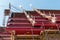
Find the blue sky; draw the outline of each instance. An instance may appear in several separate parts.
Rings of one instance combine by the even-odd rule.
[[[3,26],[2,24],[3,24],[4,11],[4,9],[8,9],[9,7],[8,8],[9,2],[13,5],[17,7],[19,9],[20,9],[20,10],[15,10],[12,8],[12,11],[19,11],[20,12],[21,9],[19,7],[19,5],[21,5],[22,4],[24,8],[28,10],[32,10],[33,9],[29,7],[30,2],[33,6],[33,7],[41,9],[51,9],[60,10],[60,0],[0,0],[0,25]],[[6,20],[7,22],[7,17]]]

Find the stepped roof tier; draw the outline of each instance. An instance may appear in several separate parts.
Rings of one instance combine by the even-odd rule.
[[[43,17],[43,16],[38,14],[38,12],[35,11],[26,11],[26,14],[24,12],[18,13],[18,12],[12,12],[11,16],[9,17],[9,20],[8,20],[7,27],[6,27],[6,30],[15,30],[16,31],[16,34],[32,34],[32,31],[33,31],[33,34],[40,34],[41,31],[45,30],[45,29],[57,29],[57,30],[60,29],[59,27],[60,27],[60,10],[40,10],[40,9],[36,9],[42,13],[47,15],[46,15],[51,16],[53,17],[55,15],[56,18],[56,22],[54,23],[49,20],[48,20],[48,18]],[[31,20],[35,21],[34,26],[32,25],[33,22]],[[28,17],[27,16],[28,16]],[[31,21],[31,22],[30,21]],[[32,23],[31,23],[32,22]]]
[[[3,16],[7,16],[8,15],[9,16],[8,20],[7,25],[6,27],[0,27],[0,40],[48,40],[46,39],[51,40],[60,40],[60,10],[49,10],[45,9],[47,10],[43,9],[36,9],[32,11],[28,11],[28,10],[21,12],[11,12],[10,14],[10,9],[6,9],[4,13],[6,14]],[[5,18],[4,19],[5,21]]]

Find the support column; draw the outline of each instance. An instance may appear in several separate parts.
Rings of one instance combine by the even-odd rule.
[[[11,40],[15,40],[15,32],[14,29],[11,33]]]

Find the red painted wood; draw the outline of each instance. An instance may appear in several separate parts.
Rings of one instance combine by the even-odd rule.
[[[15,30],[16,31],[16,34],[32,34],[32,31],[33,31],[33,34],[40,34],[41,31],[43,31],[44,29],[49,29],[50,28],[50,29],[57,29],[57,26],[59,27],[60,26],[60,15],[57,15],[57,14],[60,14],[60,10],[41,10],[41,12],[45,11],[45,14],[49,14],[49,11],[53,17],[53,12],[56,15],[56,23],[55,24],[45,18],[44,18],[36,12],[34,11],[27,11],[27,12],[31,16],[32,15],[33,16],[33,20],[35,16],[35,21],[37,22],[33,25],[36,26],[36,28],[31,25],[31,23],[27,20],[26,16],[24,15],[24,13],[18,13],[18,12],[14,13],[14,15],[13,15],[14,17],[11,18],[11,17],[9,19],[11,19],[10,21],[7,22],[10,23],[9,25],[8,24],[6,30]],[[26,23],[25,25],[24,23]],[[13,20],[11,21],[11,20]],[[43,27],[41,28],[41,27]],[[15,16],[14,15],[15,15]],[[31,30],[32,29],[32,30]],[[28,32],[28,33],[27,33]]]
[[[39,29],[33,28],[6,28],[6,30],[11,30],[9,31],[14,30],[16,31],[16,34],[27,34],[25,33],[30,32],[31,35],[33,30],[33,34],[37,34],[41,32],[43,29],[37,28]]]

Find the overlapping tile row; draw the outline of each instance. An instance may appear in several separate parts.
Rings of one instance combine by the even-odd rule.
[[[28,31],[29,33],[27,34],[32,34],[31,32],[33,32],[30,30],[33,30],[34,33],[33,34],[39,34],[40,34],[40,31],[46,29],[60,29],[59,26],[60,28],[60,10],[41,10],[41,12],[47,14],[48,16],[50,12],[51,16],[53,16],[54,13],[56,17],[56,23],[53,23],[48,20],[45,18],[44,18],[36,12],[34,11],[26,11],[31,17],[31,18],[35,19],[36,22],[34,26],[32,26],[32,25],[27,19],[24,13],[22,12],[23,13],[13,12],[12,14],[8,21],[7,26],[7,30],[16,30],[17,33],[22,34],[26,34]],[[38,8],[38,10],[39,10],[39,9]]]

